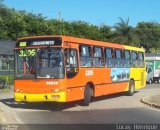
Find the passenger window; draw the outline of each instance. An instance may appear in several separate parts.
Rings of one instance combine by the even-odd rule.
[[[113,58],[112,55],[112,51],[114,51],[109,48],[107,48],[106,51],[106,58]]]
[[[136,60],[137,58],[137,53],[135,52],[130,53],[132,54],[132,60]]]
[[[80,57],[80,63],[81,67],[92,67],[93,66],[92,63],[92,54],[91,47],[86,45],[83,45],[79,47]]]
[[[112,48],[106,48],[105,51],[106,63],[106,67],[114,67],[115,65],[114,51]]]
[[[67,78],[71,78],[75,76],[78,72],[78,65],[77,54],[77,50],[75,49],[65,49],[64,54],[65,52],[65,57],[66,71]]]
[[[138,56],[139,67],[142,68],[144,67],[144,53],[140,52],[139,51]]]
[[[128,51],[124,51],[124,57],[126,60],[130,60],[130,52]]]
[[[139,53],[138,60],[139,60],[143,61],[144,59],[143,53]]]
[[[125,50],[124,53],[124,67],[129,68],[130,66],[130,60],[131,56],[130,55],[130,51]]]
[[[122,53],[122,50],[118,49],[115,50],[116,59],[115,63],[115,67],[120,67],[118,68],[123,67]]]
[[[93,55],[94,59],[93,60],[95,68],[96,67],[104,67],[104,63],[103,52],[103,48],[99,47],[94,47],[93,50]]]
[[[132,51],[131,54],[131,67],[137,68],[138,66],[137,53],[138,52]]]
[[[122,57],[122,55],[121,50],[116,50],[116,59],[121,59]]]

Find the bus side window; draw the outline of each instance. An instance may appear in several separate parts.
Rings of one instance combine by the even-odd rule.
[[[93,47],[93,55],[94,59],[93,57],[94,66],[97,67],[104,67],[104,63],[103,52],[103,48],[99,47]]]
[[[119,68],[123,67],[122,53],[122,50],[118,49],[116,49],[115,52],[116,59],[115,63],[115,67],[119,67]]]
[[[137,68],[138,66],[137,53],[138,52],[132,51],[131,54],[131,67]]]
[[[130,68],[131,64],[130,65],[130,60],[131,56],[130,55],[130,51],[126,50],[124,52],[124,67],[129,68]]]
[[[106,63],[106,67],[114,67],[115,62],[114,55],[114,50],[111,48],[106,48],[105,51]]]
[[[144,67],[144,53],[140,52],[138,54],[139,67],[142,68]]]
[[[67,78],[73,78],[78,72],[78,63],[77,54],[77,50],[75,49],[66,49],[64,50],[65,56],[65,60],[66,68],[66,72]]]
[[[85,45],[81,45],[80,47],[79,45],[80,59],[80,63],[81,67],[92,67],[92,51],[90,46]]]

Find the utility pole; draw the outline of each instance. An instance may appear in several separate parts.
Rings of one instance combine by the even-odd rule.
[[[58,12],[58,21],[61,22],[61,12]]]
[[[61,25],[62,27],[61,22],[61,12],[58,12],[58,16],[59,26],[59,35],[62,35],[62,28]]]

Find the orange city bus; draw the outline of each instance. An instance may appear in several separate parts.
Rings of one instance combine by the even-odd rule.
[[[145,87],[146,75],[145,77],[146,72],[144,58],[144,49],[140,48],[111,43],[99,41],[85,39],[68,36],[35,36],[33,37],[27,37],[18,39],[16,44],[15,51],[15,72],[14,89],[14,93],[15,101],[36,102],[68,102],[78,100],[83,100],[83,105],[89,105],[91,97],[94,97],[126,91],[130,95],[134,95],[135,89],[139,89]]]

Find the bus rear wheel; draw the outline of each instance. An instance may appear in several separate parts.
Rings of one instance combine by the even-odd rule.
[[[158,84],[160,84],[160,78],[158,78]]]
[[[134,94],[135,90],[135,84],[134,80],[130,80],[129,85],[128,95],[131,96]]]
[[[83,106],[89,106],[90,100],[91,100],[92,92],[92,88],[89,88],[91,87],[87,84],[85,88],[84,93]]]
[[[150,78],[148,82],[148,84],[151,84],[152,83],[152,79]]]

